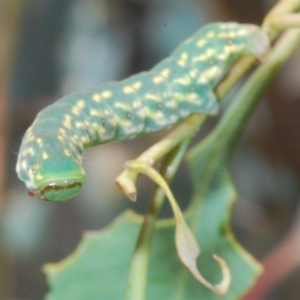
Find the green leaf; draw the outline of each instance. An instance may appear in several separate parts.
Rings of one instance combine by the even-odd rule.
[[[51,290],[46,300],[75,299],[103,299],[108,300],[123,299],[125,292],[128,269],[135,242],[141,223],[141,218],[137,218],[135,214],[127,212],[115,221],[110,227],[103,231],[85,234],[82,242],[71,256],[58,264],[48,264],[45,268]],[[233,281],[229,291],[222,299],[230,299],[238,298],[252,284],[260,269],[250,256],[235,243],[226,225],[229,210],[235,195],[231,185],[229,184],[226,172],[219,172],[222,185],[215,185],[213,191],[199,209],[191,208],[188,215],[188,222],[201,246],[202,250],[198,263],[199,268],[206,278],[212,282],[220,282],[222,276],[219,264],[214,261],[212,257],[214,253],[225,259],[231,269]],[[180,260],[176,251],[174,239],[175,223],[171,220],[159,222],[154,237],[150,261],[149,280],[149,299],[174,299],[191,300],[200,297],[204,299],[220,299],[220,297],[198,283],[189,273]],[[199,156],[196,155],[191,161],[191,163],[200,163]],[[197,166],[196,164],[192,169],[194,177]],[[200,194],[195,194],[195,204]]]
[[[127,274],[135,242],[142,221],[133,212],[127,212],[123,214],[105,230],[85,233],[78,247],[70,256],[59,263],[53,264],[46,264],[43,269],[47,275],[48,282],[51,288],[51,292],[47,295],[46,299],[50,300],[63,300],[68,299],[77,300],[87,299],[91,300],[96,299],[103,299],[108,300],[123,299],[125,291]]]

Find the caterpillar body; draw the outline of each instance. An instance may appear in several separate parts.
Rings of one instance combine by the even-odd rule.
[[[224,75],[230,66],[240,57],[247,54],[253,54],[258,57],[264,55],[268,49],[268,38],[257,26],[248,24],[226,23],[213,23],[203,27],[191,37],[177,47],[169,57],[161,61],[148,72],[139,73],[121,81],[104,84],[90,91],[68,95],[42,110],[28,129],[23,138],[18,157],[16,169],[18,176],[25,183],[30,195],[34,195],[46,200],[55,201],[64,201],[77,195],[85,179],[86,175],[81,163],[82,155],[85,148],[116,140],[132,138],[137,136],[169,127],[184,119],[193,113],[216,114],[218,110],[218,101],[213,89]]]

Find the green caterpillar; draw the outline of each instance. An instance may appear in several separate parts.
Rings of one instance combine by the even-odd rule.
[[[177,47],[170,57],[163,60],[155,66],[148,72],[143,72],[132,76],[120,82],[107,83],[87,92],[72,94],[64,97],[41,111],[25,134],[20,149],[16,169],[19,178],[25,182],[30,194],[46,200],[55,201],[64,201],[77,195],[86,177],[81,161],[84,149],[93,146],[112,141],[133,138],[137,136],[169,127],[186,118],[193,113],[216,114],[218,110],[218,102],[213,90],[230,66],[240,57],[247,54],[253,54],[258,57],[262,56],[268,48],[268,37],[255,25],[231,23],[213,23],[203,27],[191,37]]]

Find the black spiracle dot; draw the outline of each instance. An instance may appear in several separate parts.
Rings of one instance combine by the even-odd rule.
[[[35,172],[35,169],[33,167],[31,170],[32,174],[36,173]]]
[[[101,120],[101,123],[104,128],[106,124],[106,121],[103,117]]]
[[[126,118],[129,119],[131,119],[132,115],[130,112],[127,112],[126,114]]]
[[[162,103],[158,103],[157,105],[158,109],[162,109],[163,106]]]

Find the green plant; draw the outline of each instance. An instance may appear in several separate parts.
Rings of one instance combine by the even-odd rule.
[[[260,98],[278,71],[300,42],[300,34],[297,29],[284,33],[277,43],[243,87],[214,130],[200,144],[188,151],[187,157],[191,172],[194,188],[194,196],[185,215],[186,222],[193,233],[189,231],[173,196],[167,184],[172,179],[180,162],[185,154],[193,134],[205,120],[204,115],[192,115],[171,133],[135,160],[127,163],[127,169],[118,177],[117,182],[127,196],[134,200],[136,195],[135,183],[138,175],[143,173],[149,176],[157,185],[151,204],[145,218],[129,212],[120,217],[111,227],[102,232],[87,234],[74,254],[59,264],[48,264],[45,268],[51,288],[48,299],[81,299],[85,297],[89,299],[118,299],[122,297],[126,288],[126,299],[146,299],[148,285],[148,299],[194,299],[202,297],[204,299],[218,299],[218,296],[196,281],[181,262],[187,265],[196,278],[205,285],[220,294],[225,293],[224,299],[236,299],[247,291],[261,271],[260,266],[235,240],[230,230],[229,222],[230,210],[236,195],[229,175],[228,166],[233,151],[243,129]],[[262,27],[263,30],[273,41],[284,28],[299,26],[299,16],[291,13],[298,11],[300,7],[299,1],[281,1],[268,15]],[[254,56],[248,56],[238,62],[231,70],[227,77],[214,90],[221,99],[241,75],[254,61]],[[156,221],[165,193],[171,202],[176,220]],[[195,263],[199,252],[193,236],[194,234],[202,249],[198,266],[208,282],[199,276]],[[218,255],[217,259],[222,267],[222,281],[219,266],[210,258],[213,253]],[[162,159],[162,166],[159,173],[152,165]],[[180,261],[176,253],[173,236],[176,227],[176,238]],[[141,224],[142,226],[135,249],[133,249],[133,242],[137,237]],[[221,286],[214,286],[209,282],[221,282]],[[130,268],[128,282],[126,283],[128,268]],[[129,262],[133,252],[133,256],[130,267]]]

